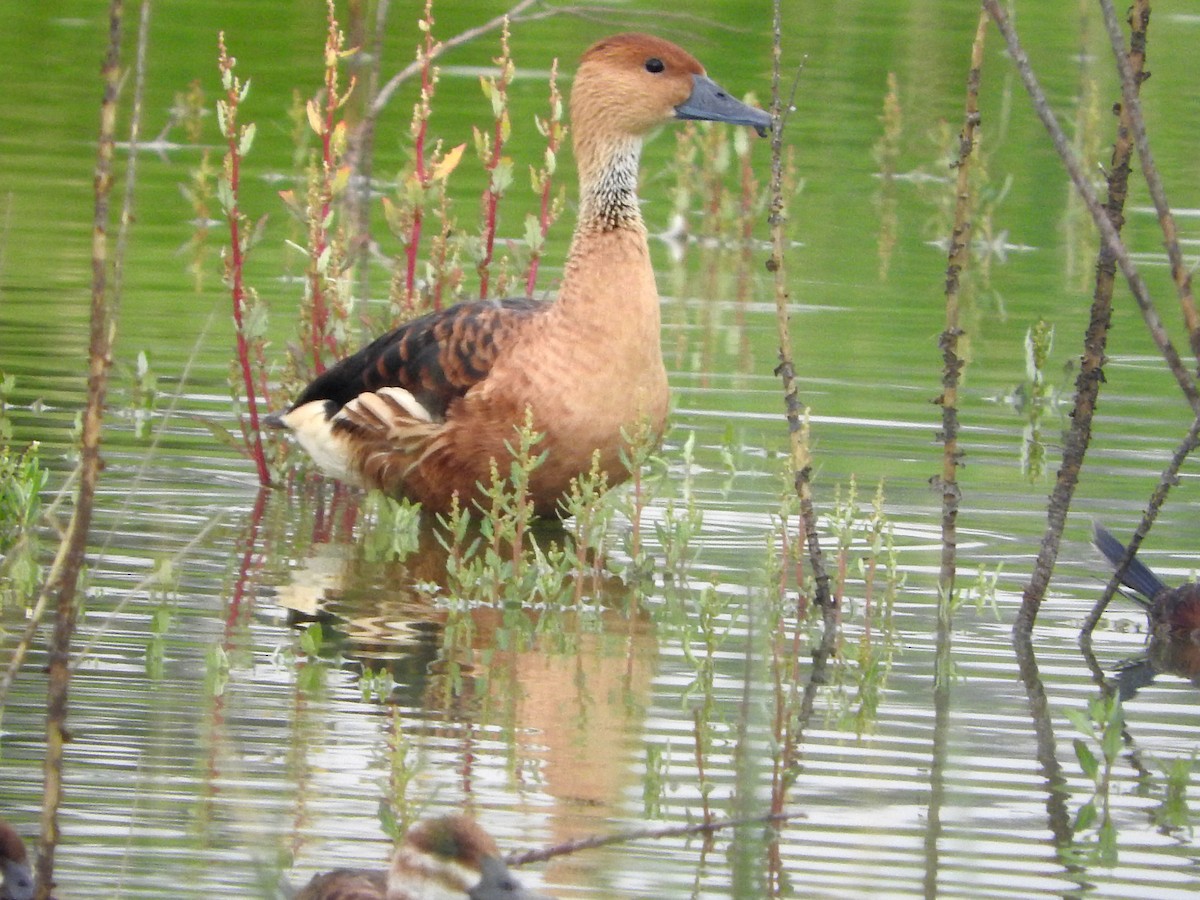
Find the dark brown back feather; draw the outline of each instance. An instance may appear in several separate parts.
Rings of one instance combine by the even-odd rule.
[[[314,876],[310,882],[296,894],[294,900],[384,900],[386,895],[388,874],[386,870],[341,869]]]
[[[488,375],[498,352],[514,337],[521,324],[549,305],[529,298],[510,298],[467,302],[417,318],[380,337],[351,356],[345,358],[312,381],[294,403],[292,409],[319,399],[332,403],[330,415],[362,393],[386,387],[400,387],[410,392],[435,418],[443,418],[449,405]]]

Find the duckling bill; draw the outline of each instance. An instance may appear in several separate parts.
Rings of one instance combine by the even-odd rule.
[[[557,300],[548,304],[524,297],[468,302],[415,319],[384,335],[313,380],[284,414],[271,417],[269,423],[287,429],[321,468],[333,477],[420,502],[428,512],[445,513],[456,495],[464,509],[480,498],[479,485],[489,483],[492,460],[506,473],[517,429],[529,409],[545,460],[533,471],[529,495],[539,516],[556,516],[572,478],[589,471],[595,451],[611,486],[630,477],[621,459],[625,437],[645,421],[659,440],[665,425],[669,394],[661,351],[659,301],[637,194],[639,160],[643,136],[666,121],[692,119],[748,126],[765,135],[771,116],[733,98],[708,77],[702,65],[679,46],[651,35],[630,33],[602,39],[583,54],[570,96],[572,137],[579,175],[579,213]]]

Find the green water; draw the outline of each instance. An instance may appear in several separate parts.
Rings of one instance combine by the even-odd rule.
[[[700,817],[702,800],[695,754],[695,709],[706,719],[708,800],[717,815],[761,813],[768,803],[773,692],[763,628],[786,441],[765,244],[742,272],[699,235],[678,262],[665,240],[653,239],[674,408],[663,456],[669,471],[640,528],[653,571],[640,592],[628,569],[629,520],[618,516],[608,533],[609,573],[579,614],[474,604],[464,611],[429,585],[440,569],[430,545],[402,562],[387,558],[372,510],[327,483],[259,494],[252,465],[216,441],[202,419],[233,427],[227,383],[234,338],[219,274],[220,227],[207,238],[201,283],[187,271],[193,212],[179,191],[202,155],[176,128],[162,152],[141,152],[105,437],[105,458],[77,646],[88,648],[73,681],[58,896],[270,896],[269,886],[340,865],[382,865],[390,850],[383,817],[471,810],[506,850]],[[960,579],[999,570],[993,606],[968,603],[955,616],[949,693],[934,699],[940,498],[927,483],[940,469],[938,394],[950,151],[961,116],[975,5],[941,2],[784,3],[789,65],[806,59],[788,132],[804,187],[792,206],[792,326],[801,396],[812,412],[816,496],[827,550],[836,550],[835,499],[856,479],[862,520],[881,479],[897,569],[890,673],[860,734],[845,722],[860,710],[853,657],[866,628],[862,534],[849,549],[843,658],[805,730],[787,805],[804,813],[778,835],[781,896],[1194,896],[1200,850],[1188,819],[1168,820],[1166,766],[1196,753],[1197,692],[1186,676],[1164,672],[1125,704],[1126,727],[1109,794],[1119,853],[1115,866],[1085,856],[1096,830],[1082,831],[1069,855],[1069,821],[1094,792],[1071,746],[1078,734],[1064,713],[1101,693],[1075,636],[1106,575],[1088,540],[1093,517],[1125,537],[1192,417],[1123,290],[1118,297],[1094,439],[1035,640],[1036,672],[1019,669],[1008,635],[1040,539],[1067,406],[1051,406],[1038,422],[1049,460],[1041,474],[1021,466],[1030,416],[1011,399],[1026,380],[1024,334],[1041,318],[1056,327],[1046,378],[1068,401],[1090,298],[1094,238],[1070,203],[1070,186],[993,31],[984,59],[982,139],[991,203],[976,225],[992,242],[972,258],[965,300]],[[0,49],[7,99],[0,107],[0,370],[17,378],[7,411],[18,447],[37,439],[55,491],[73,466],[71,426],[84,398],[92,176],[106,19],[98,3],[7,4]],[[175,96],[199,78],[212,106],[217,93],[216,34],[221,28],[251,89],[242,114],[259,125],[246,173],[245,208],[269,219],[246,276],[270,307],[275,375],[293,335],[301,266],[278,192],[292,172],[291,92],[319,86],[323,4],[203,1],[152,6],[143,132],[158,135]],[[541,154],[531,117],[544,111],[546,72],[557,55],[565,72],[598,35],[638,27],[683,42],[730,91],[770,93],[769,3],[711,3],[676,17],[647,2],[517,25],[512,34],[515,184],[501,214],[500,236],[516,241],[535,200],[523,173]],[[559,897],[761,896],[769,853],[761,829],[715,840],[645,839],[522,869],[525,881]],[[1101,165],[1107,161],[1115,83],[1099,16],[1091,4],[1016,4],[1016,20],[1057,115]],[[1187,3],[1155,5],[1145,99],[1150,135],[1189,255],[1199,240],[1193,54],[1200,21]],[[32,839],[40,807],[45,656],[41,637],[9,696],[0,733],[0,814]],[[492,35],[446,54],[431,131],[452,147],[489,117],[477,74],[498,52]],[[1196,570],[1196,471],[1187,466],[1142,554],[1170,582]],[[1126,235],[1179,348],[1185,347],[1156,221],[1135,178]],[[643,155],[644,215],[652,234],[670,225],[675,136],[664,129]],[[1144,620],[1132,605],[1116,603],[1093,641],[1097,665],[1108,675],[1145,650]],[[403,165],[414,87],[406,85],[381,116],[376,175],[386,181]],[[902,119],[895,180],[881,180],[876,160],[888,73],[895,73]],[[411,60],[419,3],[391,3],[383,73]],[[446,37],[502,11],[504,4],[442,2],[437,31]],[[453,189],[459,217],[473,223],[483,177],[469,146]],[[662,539],[689,501],[704,518],[686,571],[674,563],[678,540]],[[539,289],[552,288],[574,216],[570,204],[552,233]],[[138,353],[147,352],[156,392],[142,423],[135,376]],[[0,661],[10,659],[24,611],[9,604],[0,617]],[[713,612],[711,683],[693,687],[707,659],[702,608]],[[327,639],[316,655],[301,640],[315,612]],[[758,142],[753,169],[765,181],[769,147]],[[198,144],[219,144],[212,115]],[[142,583],[169,561],[166,583]],[[567,158],[558,176],[575,196]],[[136,38],[131,8],[125,58]]]

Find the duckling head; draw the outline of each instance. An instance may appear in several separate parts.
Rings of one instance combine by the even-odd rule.
[[[0,871],[4,877],[0,884],[0,900],[32,900],[35,891],[33,875],[24,844],[14,829],[5,822],[0,821]]]
[[[387,900],[433,900],[439,898],[468,897],[472,900],[546,900],[527,891],[510,873],[502,860],[494,840],[474,821],[463,816],[444,816],[420,822],[408,831],[394,857],[387,884]]]

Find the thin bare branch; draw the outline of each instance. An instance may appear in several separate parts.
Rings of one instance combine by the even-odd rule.
[[[76,620],[78,578],[84,564],[95,497],[101,467],[100,444],[113,335],[110,304],[108,232],[120,71],[120,54],[124,7],[122,0],[111,0],[109,10],[109,42],[102,70],[103,93],[94,182],[94,209],[92,239],[92,286],[87,399],[83,419],[79,489],[65,542],[64,564],[55,589],[58,593],[54,628],[49,650],[43,801],[37,872],[37,900],[49,900],[54,883],[54,859],[59,836],[57,811],[62,799],[64,746],[69,738],[66,723],[70,678],[69,653]]]
[[[721,830],[760,824],[771,824],[805,816],[802,812],[792,811],[743,818],[716,820],[683,826],[637,829],[604,836],[594,836],[566,842],[539,850],[512,852],[505,857],[505,863],[510,866],[517,867],[537,862],[542,862],[558,856],[568,855],[583,850],[638,840],[653,840],[698,834],[710,835]]]
[[[1095,222],[1105,244],[1113,254],[1130,287],[1150,334],[1194,412],[1200,416],[1200,394],[1193,379],[1182,363],[1155,308],[1142,278],[1119,235],[1108,218],[1089,179],[1086,175],[1050,107],[1017,34],[999,0],[983,0],[985,7],[1004,37],[1019,74],[1033,103],[1035,110],[1051,137],[1054,146],[1067,169],[1069,175]]]
[[[972,203],[969,180],[971,158],[976,142],[976,132],[980,123],[979,90],[988,17],[981,8],[972,48],[971,62],[968,74],[963,127],[959,136],[959,151],[955,164],[957,170],[953,227],[950,235],[945,283],[945,306],[946,326],[938,342],[943,354],[943,391],[937,400],[942,410],[943,465],[939,481],[942,494],[942,551],[939,583],[944,603],[948,603],[954,587],[956,560],[956,527],[960,493],[957,481],[957,469],[961,464],[961,453],[958,447],[958,390],[963,364],[958,351],[959,338],[962,333],[959,323],[960,275],[969,258]]]
[[[450,49],[469,42],[482,35],[499,29],[506,20],[511,23],[545,17],[557,13],[557,10],[548,10],[527,16],[522,16],[529,8],[543,0],[521,0],[507,11],[477,26],[467,29],[452,37],[440,42],[430,58],[436,59]],[[386,82],[374,98],[367,112],[367,120],[373,120],[389,102],[392,95],[404,82],[420,73],[423,63],[420,59],[413,61]]]
[[[811,490],[812,462],[807,440],[807,411],[799,397],[792,352],[789,319],[790,296],[786,278],[785,256],[789,245],[785,227],[787,221],[786,204],[783,194],[783,129],[785,109],[782,94],[782,17],[780,1],[774,2],[772,94],[771,107],[772,126],[771,137],[772,157],[769,202],[772,251],[766,265],[774,280],[779,363],[775,371],[782,383],[789,438],[791,463],[795,490],[800,502],[800,509],[816,590],[815,602],[823,609],[827,629],[833,627],[837,606],[830,594],[829,579],[820,545]]]
[[[1136,68],[1131,56],[1140,61],[1144,56],[1146,31],[1150,15],[1149,0],[1140,0],[1134,5],[1131,19],[1133,39],[1130,52],[1126,51],[1122,31],[1111,0],[1099,0],[1121,81],[1123,105],[1121,110],[1128,115],[1144,177],[1164,235],[1164,242],[1193,352],[1200,362],[1200,321],[1191,287],[1191,276],[1180,249],[1177,229],[1151,149],[1139,97],[1140,84],[1147,76],[1140,66]]]

